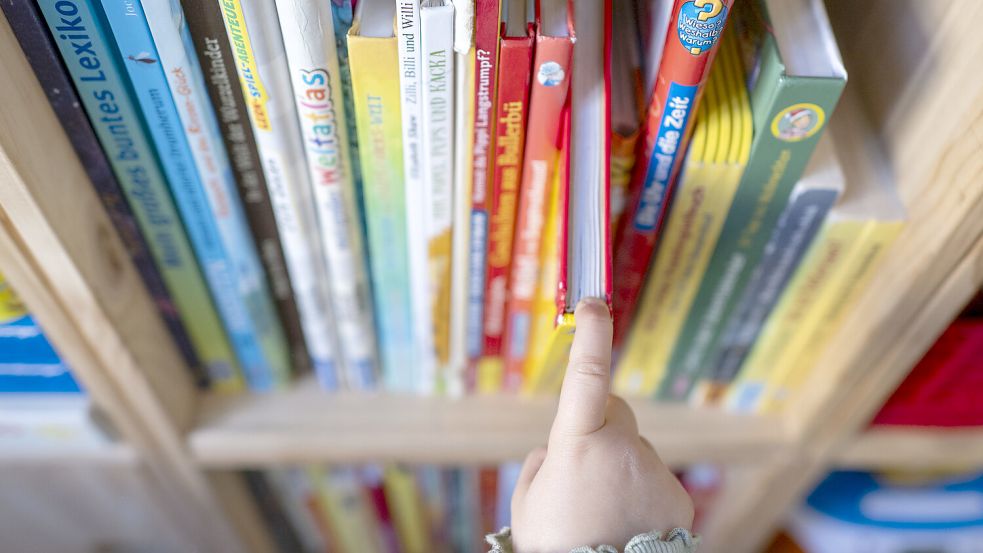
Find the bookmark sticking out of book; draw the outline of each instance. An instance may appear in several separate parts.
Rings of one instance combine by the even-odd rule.
[[[589,297],[602,298],[610,304],[611,294],[611,258],[609,218],[610,86],[611,3],[592,0],[572,0],[569,5],[577,35],[573,55],[569,123],[564,132],[560,169],[559,272],[557,286],[557,322],[539,377],[547,382],[562,379],[575,329],[574,308],[581,299]]]

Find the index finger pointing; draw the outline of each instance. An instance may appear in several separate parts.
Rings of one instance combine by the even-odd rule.
[[[589,434],[604,426],[606,406],[610,389],[610,374],[612,339],[612,322],[608,307],[602,300],[595,298],[586,298],[577,305],[575,313],[576,330],[560,395],[559,404],[552,431],[576,436]]]

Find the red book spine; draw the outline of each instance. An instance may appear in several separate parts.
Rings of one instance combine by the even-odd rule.
[[[468,387],[473,389],[476,384],[476,361],[483,349],[483,316],[486,264],[488,221],[488,184],[492,176],[494,144],[493,123],[496,89],[499,29],[499,0],[475,0],[475,42],[474,71],[475,79],[473,107],[472,182],[471,202],[472,206],[470,226],[468,299],[466,345],[468,355],[471,362],[468,371]]]
[[[488,245],[484,316],[484,341],[483,356],[500,356],[505,327],[508,277],[512,254],[513,238],[521,178],[529,99],[529,86],[533,54],[533,29],[531,25],[525,37],[506,37],[503,32],[500,45],[495,140],[495,152]]]
[[[566,310],[568,286],[568,260],[570,196],[570,151],[571,129],[571,111],[572,107],[569,103],[563,113],[560,153],[560,158],[557,169],[559,173],[559,188],[557,200],[559,204],[558,221],[558,234],[557,239],[559,243],[557,250],[558,260],[558,278],[556,294],[557,322]]]
[[[560,148],[562,111],[568,100],[572,37],[552,37],[540,35],[537,31],[534,60],[531,72],[531,83],[525,147],[511,262],[506,313],[506,328],[503,352],[507,390],[516,390],[521,379],[528,345],[531,317],[539,279],[541,234],[549,207],[547,202]]]
[[[700,3],[689,0],[675,0],[663,55],[644,126],[643,140],[639,140],[637,160],[629,191],[629,203],[619,225],[614,254],[614,272],[616,276],[613,293],[614,341],[617,345],[624,337],[645,279],[673,188],[676,182],[693,128],[693,114],[697,108],[719,41],[734,0],[706,0]]]
[[[498,502],[498,467],[485,467],[480,469],[479,476],[479,512],[481,527],[481,535],[485,535],[496,532],[500,529],[495,528],[496,518],[496,513]]]

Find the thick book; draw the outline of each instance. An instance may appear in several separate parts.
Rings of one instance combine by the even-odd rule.
[[[413,391],[419,383],[412,301],[407,226],[407,195],[402,157],[398,47],[394,33],[395,5],[389,0],[361,0],[348,39],[354,101],[363,180],[363,191],[376,322],[384,377],[390,391]]]
[[[421,123],[422,168],[427,246],[430,321],[432,328],[433,361],[437,372],[423,375],[422,389],[427,392],[436,390],[446,371],[449,362],[451,301],[454,168],[455,149],[464,147],[454,142],[455,91],[454,6],[449,0],[424,0],[420,13],[421,25],[422,119]]]
[[[414,552],[425,553],[433,550],[432,542],[430,538],[428,523],[415,472],[408,467],[400,465],[389,465],[384,470],[384,486],[385,498],[388,505],[400,545],[399,550],[409,553]]]
[[[877,144],[868,140],[871,132],[858,98],[848,96],[843,103],[843,109],[831,125],[835,146],[850,180],[843,200],[830,215],[824,227],[824,240],[817,240],[816,246],[840,243],[844,246],[826,262],[814,265],[815,272],[804,273],[786,293],[787,302],[780,312],[777,307],[769,326],[793,322],[793,333],[777,338],[782,340],[779,354],[769,368],[770,375],[755,409],[772,413],[782,411],[805,385],[814,370],[821,370],[817,362],[876,273],[877,267],[902,229],[906,216],[894,178],[883,169],[889,165]],[[772,327],[768,342],[762,340],[762,346],[775,343],[776,335],[788,330]],[[744,370],[753,371],[769,360],[757,356]],[[817,248],[817,253],[830,250]]]
[[[694,117],[734,0],[715,0],[698,3],[685,0],[675,0],[655,84],[644,121],[643,137],[639,140],[637,160],[629,190],[629,201],[616,234],[614,254],[616,281],[613,286],[614,344],[621,344],[636,307],[655,248],[668,203],[677,180],[693,129]]]
[[[396,0],[396,40],[398,45],[402,158],[406,208],[406,237],[408,253],[411,312],[415,343],[417,350],[413,388],[424,392],[433,388],[436,364],[434,352],[431,300],[432,288],[428,272],[428,233],[420,230],[426,228],[427,198],[425,178],[423,171],[423,121],[422,90],[423,85],[420,10],[420,0]]]
[[[567,0],[535,0],[536,29],[534,57],[531,73],[529,108],[514,237],[506,310],[506,327],[503,351],[506,389],[526,386],[521,381],[526,370],[526,361],[538,346],[533,337],[536,319],[534,315],[539,282],[548,271],[543,261],[544,226],[553,204],[549,200],[560,160],[562,112],[568,106],[572,52],[575,36],[570,20]]]
[[[525,0],[511,0],[503,3],[502,17],[494,124],[494,162],[492,171],[489,210],[489,223],[485,285],[482,362],[479,366],[478,387],[484,391],[494,392],[502,388],[503,380],[502,345],[505,332],[508,283],[519,191],[521,182],[527,118],[529,111],[529,89],[534,48],[535,27],[528,17]],[[515,389],[518,382],[513,382],[508,388]]]
[[[231,162],[233,174],[257,250],[260,256],[275,304],[288,341],[295,371],[308,372],[312,366],[283,252],[272,205],[244,98],[237,82],[235,62],[226,34],[220,7],[217,3],[184,0],[182,4],[199,63],[204,73],[212,107],[218,119],[223,140]]]
[[[817,0],[769,1],[739,4],[737,21],[748,49],[757,52],[757,64],[751,75],[757,79],[750,87],[755,136],[747,166],[713,255],[668,364],[669,377],[664,380],[658,395],[664,399],[685,399],[707,365],[709,356],[715,350],[724,326],[737,304],[762,255],[768,239],[825,128],[845,84],[846,75],[823,5]],[[756,8],[765,9],[767,4],[768,18]]]
[[[146,3],[153,12],[154,30],[148,26],[148,18],[140,4],[129,6],[103,0],[102,7],[139,106],[142,112],[172,193],[198,259],[250,388],[257,391],[266,391],[286,382],[291,372],[282,331],[275,318],[268,290],[235,193],[227,158],[220,141],[213,113],[201,107],[204,83],[198,70],[187,63],[188,54],[175,23],[183,19],[183,14],[175,17],[163,0]]]
[[[844,190],[845,179],[829,135],[823,135],[802,177],[793,190],[788,203],[778,220],[766,245],[761,259],[746,287],[742,297],[725,326],[716,350],[709,358],[709,369],[690,395],[691,403],[716,403],[736,375],[765,322],[813,241],[834,204]]]
[[[154,261],[147,242],[133,213],[126,201],[124,193],[94,132],[52,38],[35,3],[27,0],[0,2],[0,5],[21,47],[60,122],[115,228],[177,346],[200,386],[207,386],[210,379],[181,320],[176,306]]]
[[[556,287],[556,326],[551,337],[541,373],[545,375],[562,375],[565,371],[576,323],[574,312],[576,305],[584,298],[598,298],[610,305],[612,286],[609,195],[610,191],[610,101],[611,1],[573,0],[570,4],[572,24],[576,32],[571,64],[575,69],[571,77],[569,123],[565,130],[565,143],[559,171],[558,268]]]
[[[345,384],[352,389],[372,389],[376,383],[377,368],[375,337],[366,263],[352,162],[336,43],[332,9],[329,3],[310,0],[278,0],[276,3],[292,82],[297,116],[303,134],[308,172],[312,187],[331,291]]]
[[[286,56],[273,2],[242,2],[238,0],[223,1],[221,12],[228,40],[232,47],[240,86],[246,103],[277,225],[284,254],[308,349],[317,378],[323,387],[330,389],[338,387],[337,358],[338,346],[330,299],[330,282],[325,270],[324,252],[320,242],[311,186],[307,176],[301,134],[293,106]]]
[[[696,115],[695,129],[678,186],[632,327],[625,342],[615,375],[614,386],[617,393],[624,395],[651,396],[664,378],[668,357],[683,325],[715,246],[747,162],[752,141],[752,116],[735,34],[732,27],[724,35],[718,56],[711,71],[700,111]]]
[[[217,389],[225,391],[240,390],[242,385],[239,368],[198,265],[147,133],[112,44],[107,37],[108,28],[102,22],[99,10],[90,0],[61,4],[47,0],[39,4],[91,123],[127,199],[186,328]],[[90,44],[86,53],[77,53],[69,34],[83,36]]]
[[[473,23],[474,48],[473,69],[475,82],[472,99],[471,178],[471,203],[467,326],[468,386],[473,389],[477,383],[477,364],[483,350],[484,301],[489,221],[489,190],[494,168],[494,122],[498,67],[500,16],[500,0],[476,0]]]

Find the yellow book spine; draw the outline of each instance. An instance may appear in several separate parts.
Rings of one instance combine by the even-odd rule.
[[[576,327],[575,318],[572,313],[564,313],[560,318],[558,323],[546,341],[545,350],[540,360],[541,366],[540,372],[541,378],[537,391],[554,392],[560,390],[565,373]]]
[[[545,359],[549,351],[548,342],[556,322],[556,289],[559,271],[558,255],[559,241],[557,237],[559,226],[559,175],[554,177],[549,196],[549,209],[544,223],[540,253],[540,277],[537,294],[534,304],[530,324],[530,337],[524,369],[523,393],[550,393],[558,390],[558,385],[551,385],[549,375],[543,374],[546,367]],[[554,375],[551,380],[556,380]]]
[[[401,546],[401,551],[405,553],[425,553],[432,550],[428,533],[429,525],[424,513],[414,474],[403,466],[388,466],[384,474],[384,486],[386,499]]]
[[[329,520],[336,546],[345,553],[381,552],[380,534],[376,524],[375,517],[356,472],[350,468],[338,468],[324,469],[311,467],[307,472],[317,488],[322,504]]]
[[[768,385],[761,411],[770,413],[779,412],[787,405],[788,398],[792,397],[804,386],[814,367],[817,360],[841,326],[846,315],[856,303],[872,277],[879,262],[902,228],[902,222],[870,221],[863,233],[863,237],[855,248],[842,272],[842,277],[835,282],[835,288],[826,291],[821,306],[817,306],[816,322],[804,336],[801,348],[791,359],[787,359],[788,373],[783,381],[773,380]]]
[[[826,290],[831,288],[846,265],[866,225],[865,221],[831,221],[824,226],[769,317],[756,342],[725,398],[726,405],[735,410],[749,412],[760,408],[767,389],[772,381],[782,381],[787,374],[789,367],[782,365],[783,361],[791,358],[799,349]]]

